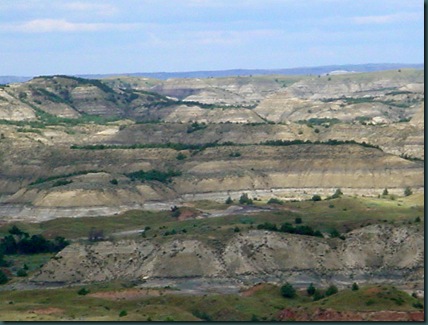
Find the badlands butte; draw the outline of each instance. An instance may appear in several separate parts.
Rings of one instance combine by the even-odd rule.
[[[100,79],[88,79],[66,76],[41,76],[22,83],[0,86],[0,219],[5,229],[14,222],[48,236],[63,235],[73,242],[30,276],[31,283],[46,284],[90,283],[96,281],[159,279],[163,281],[193,278],[225,279],[251,283],[263,281],[287,281],[303,285],[314,283],[348,285],[355,281],[400,283],[410,290],[423,289],[423,232],[421,224],[412,221],[423,216],[424,160],[424,70],[402,69],[391,71],[331,74],[315,76],[243,76],[217,78],[159,79],[123,76]],[[321,230],[324,238],[279,232],[256,226],[264,221],[291,222],[300,215],[306,223]],[[89,243],[81,233],[48,226],[61,221],[72,226],[78,222],[105,230],[104,242]],[[238,202],[244,193],[254,200],[252,205],[243,205]],[[343,239],[333,238],[329,232],[336,226]],[[126,225],[123,220],[138,218],[138,223]],[[111,218],[118,221],[117,229],[110,224]],[[331,197],[339,188],[343,195]],[[318,194],[323,201],[310,201]],[[273,197],[278,204],[266,204]],[[175,205],[178,213],[169,211]]]

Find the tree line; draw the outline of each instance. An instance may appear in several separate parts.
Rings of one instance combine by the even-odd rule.
[[[58,236],[52,240],[46,239],[43,235],[39,234],[34,235],[30,236],[30,234],[23,231],[14,225],[3,238],[0,239],[0,256],[4,255],[19,254],[27,254],[50,253],[59,252],[70,243],[64,237]]]

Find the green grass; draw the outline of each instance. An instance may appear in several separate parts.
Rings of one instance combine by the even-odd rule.
[[[339,291],[339,293],[312,303],[313,307],[333,308],[333,309],[341,311],[351,310],[356,311],[366,311],[389,310],[400,311],[419,310],[412,305],[420,300],[414,298],[408,294],[390,285],[374,285],[361,287],[358,291],[353,291],[349,289]]]
[[[415,194],[408,197],[399,198],[395,201],[385,198],[352,197],[344,196],[340,198],[315,202],[311,201],[287,202],[279,206],[277,211],[271,211],[248,214],[240,214],[229,216],[179,221],[171,216],[171,211],[152,212],[135,210],[112,216],[104,217],[68,218],[59,218],[35,224],[14,223],[0,227],[0,235],[5,235],[10,227],[15,224],[24,231],[34,234],[41,234],[50,240],[59,235],[68,239],[86,238],[91,228],[103,229],[105,238],[115,232],[138,229],[143,229],[149,225],[151,229],[146,233],[148,239],[156,235],[157,240],[162,239],[165,232],[175,229],[179,237],[195,237],[205,241],[210,238],[219,240],[228,239],[237,225],[243,232],[251,228],[255,229],[257,225],[266,222],[274,223],[278,226],[286,222],[293,224],[296,217],[302,217],[303,224],[324,232],[336,228],[341,232],[359,228],[363,225],[394,222],[396,224],[413,222],[418,215],[423,221],[423,194]],[[194,208],[201,210],[217,210],[226,209],[229,205],[210,201],[197,201],[193,203]],[[255,202],[260,206],[265,206],[264,202]],[[186,234],[182,233],[182,229],[186,229]],[[423,222],[419,225],[423,226]]]
[[[5,236],[13,224],[26,232],[33,234],[41,234],[48,239],[53,239],[57,236],[61,236],[69,240],[88,242],[88,236],[91,229],[102,230],[106,240],[110,239],[113,233],[131,230],[138,230],[150,227],[144,234],[134,233],[126,236],[132,238],[140,238],[144,237],[157,243],[161,243],[174,238],[199,240],[207,245],[216,249],[222,249],[225,244],[231,237],[236,235],[235,228],[239,228],[240,233],[245,232],[267,222],[276,224],[278,228],[284,223],[294,224],[297,217],[302,219],[302,226],[309,226],[316,230],[329,233],[335,228],[341,233],[372,224],[394,223],[396,225],[411,223],[423,230],[424,218],[423,194],[414,194],[408,197],[400,197],[393,201],[387,198],[343,197],[335,199],[320,201],[285,202],[277,206],[279,210],[247,214],[243,213],[229,216],[195,219],[180,221],[173,217],[171,211],[152,212],[135,210],[108,217],[60,218],[38,223],[16,223],[0,226],[0,235]],[[29,256],[6,256],[7,260],[13,261],[14,273],[25,264],[30,267],[30,272],[36,270],[50,258],[50,254]],[[199,210],[226,209],[229,205],[208,201],[196,201],[193,208],[186,207],[181,209]],[[256,201],[258,206],[265,206],[265,202]],[[418,223],[414,221],[418,216],[422,221]]]
[[[83,287],[75,287],[45,290],[11,291],[4,291],[0,297],[0,312],[3,320],[39,320],[119,320],[120,311],[126,311],[126,316],[120,317],[121,321],[144,321],[150,319],[154,321],[174,320],[179,321],[207,320],[222,321],[250,321],[254,316],[261,320],[273,321],[279,311],[286,308],[301,307],[308,311],[318,308],[330,308],[340,311],[376,311],[380,310],[413,311],[420,310],[412,305],[421,301],[391,286],[382,285],[361,287],[359,291],[352,291],[348,289],[339,290],[339,293],[315,302],[303,292],[299,292],[296,298],[288,299],[281,296],[279,287],[271,284],[266,284],[249,296],[237,294],[211,294],[200,296],[176,295],[168,293],[161,288],[159,296],[141,296],[131,300],[111,300],[104,298],[91,297],[92,293],[111,291],[124,291],[128,285],[124,283],[113,282],[109,284],[95,284],[84,286],[91,292],[87,295],[79,295],[78,291]],[[55,315],[37,315],[28,311],[49,307],[60,308],[62,312]]]

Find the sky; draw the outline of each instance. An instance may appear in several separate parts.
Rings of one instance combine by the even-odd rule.
[[[424,63],[424,0],[418,0],[103,0],[0,0],[0,75],[28,76],[62,74],[96,74],[150,72],[170,72],[239,69],[273,69],[317,66],[339,64],[392,63]]]

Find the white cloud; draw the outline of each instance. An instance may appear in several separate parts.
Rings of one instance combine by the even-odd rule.
[[[353,17],[352,20],[355,24],[386,24],[400,22],[405,22],[409,21],[416,20],[423,18],[423,13],[401,13],[397,14],[384,15],[370,16],[365,16]]]
[[[90,32],[110,30],[124,31],[133,30],[144,27],[144,24],[115,23],[76,23],[61,19],[37,19],[26,22],[14,24],[0,24],[0,31],[11,31],[29,33],[37,33],[60,32]]]

